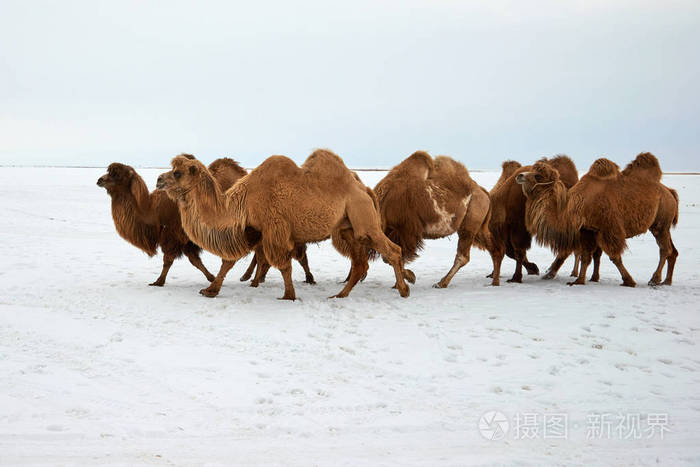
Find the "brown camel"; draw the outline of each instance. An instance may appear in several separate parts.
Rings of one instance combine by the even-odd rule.
[[[98,179],[97,185],[106,189],[112,200],[111,207],[112,215],[118,234],[123,238],[152,257],[156,254],[159,245],[163,254],[163,266],[161,274],[150,286],[163,286],[170,268],[175,259],[185,254],[191,263],[204,274],[209,281],[214,280],[214,276],[206,269],[200,258],[201,248],[189,240],[182,227],[179,212],[175,203],[168,198],[164,191],[156,190],[149,194],[145,183],[132,167],[118,163],[112,163],[105,174]],[[224,184],[239,177],[238,171],[242,169],[231,159],[221,159],[212,163],[212,169]]]
[[[624,286],[634,287],[636,283],[622,263],[621,256],[626,247],[626,239],[639,235],[649,230],[655,236],[660,252],[660,261],[648,285],[659,285],[664,264],[668,263],[666,278],[662,284],[671,286],[673,271],[678,253],[672,241],[669,229],[678,222],[678,197],[676,192],[660,183],[662,172],[656,157],[650,153],[641,153],[621,172],[616,164],[606,159],[599,159],[593,163],[588,173],[573,187],[567,191],[564,187],[557,171],[545,163],[536,163],[530,171],[519,174],[517,179],[528,199],[528,225],[556,251],[577,251],[581,256],[581,268],[578,278],[569,285],[585,284],[585,273],[595,249],[599,248],[607,254],[620,272]]]
[[[487,191],[472,180],[465,166],[446,156],[439,156],[434,159],[425,151],[417,151],[392,169],[375,187],[385,233],[395,243],[401,246],[403,264],[413,261],[423,246],[424,239],[442,238],[457,232],[459,237],[456,256],[452,268],[434,287],[446,288],[458,270],[469,262],[471,246],[488,247],[481,240],[488,239],[489,197]],[[415,282],[415,276],[411,270],[405,270],[405,278],[411,282]]]
[[[508,168],[510,175],[495,186],[490,193],[491,199],[492,211],[489,228],[494,254],[494,270],[492,274],[492,285],[496,286],[500,285],[500,270],[503,257],[507,255],[516,260],[516,266],[514,274],[508,282],[522,283],[522,267],[526,268],[528,274],[540,274],[537,266],[527,260],[526,253],[531,246],[532,236],[525,225],[525,207],[526,199],[521,188],[516,181],[518,174],[529,171],[533,166],[526,166],[515,169]],[[572,160],[565,156],[561,155],[550,159],[542,159],[560,172],[563,183],[568,187],[574,185],[578,180],[577,170]],[[563,262],[567,257],[555,259]],[[544,278],[550,278],[548,273]],[[504,172],[508,169],[504,166]]]
[[[338,250],[352,258],[352,272],[350,280],[336,297],[345,297],[368,269],[367,248],[372,248],[384,256],[394,267],[399,294],[404,297],[409,296],[409,289],[403,278],[400,248],[391,242],[381,231],[381,222],[370,195],[338,156],[327,150],[315,150],[300,167],[285,156],[272,156],[223,194],[205,166],[198,161],[179,156],[172,160],[172,170],[161,175],[158,180],[158,186],[177,199],[185,231],[207,250],[227,260],[234,261],[245,255],[259,243],[269,263],[281,271],[285,286],[284,299],[296,299],[291,276],[291,256],[298,245],[320,241],[330,236]]]

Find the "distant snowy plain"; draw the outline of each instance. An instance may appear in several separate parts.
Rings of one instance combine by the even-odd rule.
[[[418,278],[406,300],[392,289],[392,270],[380,261],[371,264],[368,276],[346,299],[326,299],[339,290],[350,265],[328,242],[309,246],[308,255],[318,286],[304,285],[302,271],[295,263],[297,302],[283,302],[280,272],[273,269],[258,290],[238,281],[250,258],[242,259],[230,273],[219,297],[209,300],[196,292],[207,285],[203,276],[184,259],[174,263],[164,289],[146,286],[160,273],[161,257],[151,259],[118,237],[111,220],[108,195],[94,183],[105,169],[0,168],[0,411],[0,464],[177,465],[271,464],[276,465],[657,465],[700,465],[700,176],[668,175],[663,182],[680,192],[680,224],[672,234],[680,254],[672,287],[651,288],[646,285],[658,261],[658,248],[650,233],[631,240],[623,260],[639,285],[636,289],[622,288],[616,268],[604,256],[600,283],[572,288],[565,285],[573,262],[569,260],[553,282],[526,275],[523,284],[507,284],[514,262],[504,261],[502,287],[489,287],[490,257],[474,248],[471,259],[445,291],[431,288],[452,265],[457,242],[455,237],[427,242],[421,257],[410,266]],[[642,428],[665,414],[663,429],[640,436],[615,431],[617,416],[640,417]],[[481,417],[492,410],[502,413],[509,422],[502,437],[478,428]],[[548,415],[566,416],[566,437],[547,436],[541,423]],[[548,250],[535,246],[528,255],[544,271],[553,257]],[[487,190],[496,181],[498,173],[471,174]],[[162,169],[139,170],[151,189]],[[367,185],[374,186],[384,172],[360,172]],[[598,433],[593,429],[602,416],[610,416],[609,432]],[[210,271],[218,270],[219,259],[205,252],[203,259]],[[537,430],[522,431],[524,415]]]

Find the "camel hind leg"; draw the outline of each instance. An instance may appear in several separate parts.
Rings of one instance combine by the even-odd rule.
[[[674,249],[677,257],[677,251],[671,241],[670,232],[667,230],[652,230],[652,232],[659,248],[659,262],[656,269],[648,283],[651,286],[656,286],[661,284],[661,279],[663,268],[668,259],[669,262],[669,269],[671,269],[671,276],[672,274],[672,268],[670,265],[670,259],[674,252]],[[675,256],[673,261],[675,262]]]
[[[554,278],[557,274],[559,270],[570,254],[569,252],[559,252],[554,260],[548,269],[546,273],[542,278],[544,280],[550,280]],[[576,269],[578,272],[578,255],[576,255]]]
[[[574,265],[572,270],[570,274],[571,277],[577,277],[579,272],[580,259],[579,255],[574,255]]]
[[[589,280],[591,282],[599,282],[600,274],[599,275],[600,269],[600,265],[602,253],[602,249],[597,247],[593,254],[593,263],[594,267],[593,272]]]
[[[396,280],[396,287],[401,297],[408,297],[410,294],[410,290],[405,280],[405,272],[403,267],[401,247],[392,242],[384,233],[381,229],[381,222],[378,214],[370,197],[364,191],[361,196],[348,203],[346,209],[347,217],[354,233],[354,238],[363,241],[368,239],[368,246],[378,252],[393,267]]]
[[[155,286],[162,287],[165,283],[166,278],[169,271],[175,259],[175,255],[169,254],[164,254],[163,261],[163,265],[161,273],[159,277],[154,282],[149,284],[151,286]]]
[[[257,265],[257,256],[253,256],[250,263],[243,276],[242,275],[239,281],[244,282],[250,279],[252,276],[254,272]]]
[[[593,253],[598,248],[597,243],[597,235],[595,232],[588,230],[581,230],[580,235],[580,243],[576,252],[580,259],[580,263],[579,274],[576,280],[566,283],[570,286],[577,285],[586,285],[586,273],[592,259]]]
[[[314,277],[310,270],[308,261],[307,252],[307,248],[306,244],[300,244],[295,250],[295,258],[299,263],[302,267],[305,273],[305,282],[312,285],[316,284]]]
[[[446,288],[449,284],[457,272],[470,261],[470,252],[474,237],[473,233],[469,232],[459,233],[459,237],[457,251],[453,265],[446,275],[437,283],[432,287],[437,288]]]
[[[677,258],[679,254],[669,235],[669,239],[671,244],[672,251],[670,255],[667,260],[667,270],[666,277],[662,285],[672,285],[672,279],[675,265]]]
[[[209,272],[202,262],[198,252],[186,251],[185,253],[187,257],[191,264],[203,273],[208,281],[211,282],[215,279],[215,276]]]
[[[368,255],[368,251],[361,242],[357,241],[354,237],[354,233],[349,229],[345,229],[339,232],[341,239],[345,242],[349,248],[350,258],[352,263],[347,282],[342,290],[337,294],[329,298],[343,298],[347,297],[356,284],[365,276],[369,268]]]

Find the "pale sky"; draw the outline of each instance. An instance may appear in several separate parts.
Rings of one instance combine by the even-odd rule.
[[[300,162],[316,147],[328,147],[343,157],[350,168],[391,167],[417,149],[452,156],[474,169],[495,169],[508,157],[527,163],[547,154],[569,153],[583,172],[595,158],[606,156],[623,165],[641,151],[655,152],[665,170],[700,170],[700,1],[459,1],[455,0],[255,2],[197,1],[0,1],[0,165],[105,165],[114,160],[137,166],[166,166],[173,155],[189,151],[206,162],[228,154],[252,168],[271,154],[285,154]]]

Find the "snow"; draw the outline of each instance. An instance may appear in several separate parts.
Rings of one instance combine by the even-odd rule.
[[[599,284],[567,288],[570,259],[553,282],[526,275],[523,283],[489,287],[490,257],[477,249],[446,290],[431,288],[453,264],[457,238],[428,241],[420,258],[410,266],[419,279],[405,300],[393,289],[393,271],[380,261],[371,264],[368,277],[345,299],[326,299],[339,291],[350,264],[326,242],[307,250],[317,286],[304,285],[302,269],[295,265],[296,303],[277,301],[283,292],[280,274],[274,269],[258,290],[238,281],[250,258],[236,264],[217,299],[206,299],[196,292],[207,285],[203,276],[184,259],[174,263],[164,289],[146,286],[160,273],[161,257],[151,259],[118,237],[111,221],[108,195],[94,183],[105,169],[0,168],[0,229],[3,267],[0,273],[0,464],[181,465],[259,464],[296,465],[418,465],[553,464],[603,465],[700,463],[699,253],[695,242],[700,235],[700,176],[668,175],[663,182],[679,191],[681,202],[680,225],[672,234],[680,254],[672,287],[650,288],[645,285],[658,262],[658,249],[650,233],[632,240],[623,260],[639,285],[636,289],[619,287],[620,278],[614,266],[604,257]],[[667,432],[636,440],[613,436],[587,440],[594,414],[639,414],[647,426],[654,414],[668,415]],[[566,414],[569,429],[567,439],[551,439],[539,431],[533,439],[520,439],[514,425],[519,414]],[[501,411],[511,423],[504,440],[487,440],[477,429],[479,418],[488,411]],[[535,246],[528,255],[543,271],[553,258],[549,251]],[[472,173],[486,189],[496,181],[497,173]],[[373,187],[383,172],[360,172],[362,178]],[[140,170],[150,188],[161,169]],[[204,263],[215,272],[219,259],[204,253]],[[513,262],[506,260],[503,275],[512,275]]]

